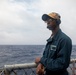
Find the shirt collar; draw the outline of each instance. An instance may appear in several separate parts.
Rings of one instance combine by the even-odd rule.
[[[60,28],[55,35],[51,38],[51,36],[48,40],[47,38],[47,42],[52,42],[53,40],[57,40],[61,32],[62,32]]]

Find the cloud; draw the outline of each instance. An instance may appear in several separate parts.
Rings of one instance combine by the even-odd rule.
[[[27,0],[1,0],[0,3],[0,42],[1,40],[0,44],[44,44],[46,43],[46,39],[50,36],[51,32],[50,31],[46,29],[46,25],[41,19],[42,14],[47,13],[54,11],[59,13],[61,16],[62,24],[60,26],[63,31],[72,38],[73,42],[73,44],[76,44],[75,40],[76,36],[75,38],[76,30],[75,31],[76,23],[76,19],[75,15],[76,11],[75,8],[76,10],[76,1],[74,0],[75,1],[69,0],[71,1],[67,0],[68,1],[64,0],[59,1],[57,0],[32,0],[34,1],[30,0],[29,1]]]

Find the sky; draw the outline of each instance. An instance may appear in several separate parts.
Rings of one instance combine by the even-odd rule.
[[[52,12],[56,12],[60,14],[61,16],[61,21],[62,21],[60,25],[60,27],[64,33],[66,33],[72,40],[72,44],[75,45],[76,45],[76,0],[0,0],[0,45],[45,45],[47,41],[46,41],[50,36],[51,35],[51,31],[49,31],[46,27],[47,25],[42,21],[41,16],[44,14],[48,14]]]

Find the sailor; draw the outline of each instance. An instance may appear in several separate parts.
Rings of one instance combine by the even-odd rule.
[[[64,34],[60,28],[61,21],[61,17],[58,13],[54,12],[52,12],[48,14],[43,14],[42,16],[42,20],[47,24],[47,28],[52,31],[52,33],[48,40],[47,39],[47,43],[44,50],[42,57],[38,57],[35,59],[35,63],[38,64],[36,71],[37,74],[40,75],[44,75],[44,71],[45,73],[45,75],[68,75],[67,69],[69,65],[70,61],[70,58],[72,50],[72,41],[69,36],[68,37],[65,33]]]

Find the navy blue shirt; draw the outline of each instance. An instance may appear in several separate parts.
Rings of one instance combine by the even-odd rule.
[[[72,42],[70,38],[65,34],[61,31],[61,30],[60,28],[53,38],[50,37],[47,41],[47,43],[45,49],[43,53],[43,56],[41,58],[40,63],[43,64],[46,69],[46,71],[54,72],[63,71],[61,70],[66,70],[69,65],[70,61],[70,59],[72,48]]]

